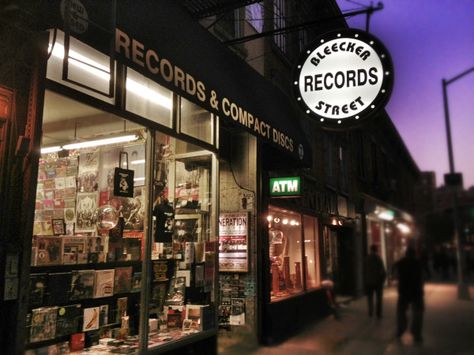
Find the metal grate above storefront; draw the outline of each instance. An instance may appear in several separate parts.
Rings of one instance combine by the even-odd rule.
[[[202,18],[215,15],[222,14],[235,9],[262,1],[256,0],[183,0],[183,4],[193,17],[198,18]]]

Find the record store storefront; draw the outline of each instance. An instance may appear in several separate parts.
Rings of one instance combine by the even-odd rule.
[[[259,227],[260,165],[258,152],[262,144],[301,164],[307,164],[309,152],[302,133],[284,121],[293,114],[279,92],[224,48],[202,28],[188,18],[173,1],[161,0],[133,10],[143,21],[138,25],[127,16],[131,2],[117,2],[115,24],[102,34],[89,22],[50,26],[43,94],[41,152],[39,159],[31,249],[30,285],[25,326],[25,350],[30,355],[47,351],[65,353],[87,349],[95,353],[167,353],[208,349],[208,353],[215,351],[218,323],[246,325],[257,333],[257,233]],[[241,293],[226,295],[221,290],[236,280],[244,286]],[[303,282],[297,276],[291,283],[297,290]],[[315,282],[317,276],[307,272],[308,283]],[[246,89],[250,82],[255,89],[251,95]],[[100,35],[87,36],[88,27]],[[93,18],[95,9],[88,9],[88,14]],[[61,14],[67,20],[68,10]]]

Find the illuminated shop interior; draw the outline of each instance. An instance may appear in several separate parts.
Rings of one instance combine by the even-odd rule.
[[[117,99],[106,95],[115,72],[106,56],[75,40],[70,43],[68,81],[63,78],[64,45],[62,34],[58,30],[48,65],[48,79],[69,88],[90,95],[94,104],[86,104],[60,93],[63,89],[45,90],[42,133],[32,244],[29,315],[27,349],[35,349],[47,344],[54,344],[66,352],[86,349],[91,352],[111,353],[158,347],[208,332],[215,328],[216,220],[217,159],[214,152],[204,148],[216,145],[215,117],[198,106],[180,97],[130,69],[126,71],[125,105],[121,108],[125,116],[139,119],[126,119],[105,109]],[[162,133],[162,127],[175,130],[174,135]],[[95,99],[105,102],[102,110]],[[139,120],[148,126],[137,124]]]
[[[266,218],[268,225],[269,251],[271,282],[271,301],[278,301],[301,293],[308,289],[319,287],[320,283],[319,261],[318,252],[318,234],[316,218],[272,206],[269,206],[268,214]]]

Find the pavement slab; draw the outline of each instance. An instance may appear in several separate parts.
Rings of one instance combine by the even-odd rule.
[[[340,308],[340,318],[336,319],[332,316],[316,322],[288,340],[280,344],[272,346],[257,346],[249,344],[236,344],[229,348],[220,348],[220,354],[229,355],[251,354],[258,355],[400,355],[474,355],[474,300],[457,300],[457,286],[453,284],[432,283],[425,285],[425,300],[426,308],[424,316],[423,337],[423,343],[419,344],[413,342],[412,335],[408,331],[399,339],[395,337],[396,321],[396,310],[397,294],[394,288],[386,289],[384,293],[384,315],[382,319],[368,317],[366,299],[360,298],[343,304]],[[474,298],[474,287],[470,287],[470,295]]]

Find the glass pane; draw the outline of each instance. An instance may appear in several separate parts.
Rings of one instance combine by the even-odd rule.
[[[108,97],[111,77],[110,58],[98,51],[70,36],[70,44],[68,66],[68,79],[69,79],[86,86],[82,87],[71,82],[63,80],[63,63],[65,56],[64,33],[58,29],[55,40],[52,31],[50,33],[50,41],[48,51],[52,52],[48,60],[47,71],[47,78],[55,81],[72,88],[109,103],[114,103],[116,99]],[[86,88],[87,87],[102,93],[101,94]]]
[[[38,349],[44,342],[61,347],[71,338],[71,350],[84,346],[84,332],[87,338],[109,337],[123,340],[116,342],[117,346],[127,338],[131,350],[138,348],[138,329],[140,309],[141,273],[147,215],[146,210],[147,191],[143,185],[144,171],[138,164],[128,164],[140,181],[133,186],[133,177],[124,171],[117,175],[115,169],[120,166],[120,152],[126,152],[137,161],[145,161],[145,132],[143,127],[129,123],[124,126],[124,119],[46,90],[43,117],[41,157],[39,163],[31,262],[29,309],[28,349]],[[86,344],[87,351],[94,353],[100,349]],[[129,196],[119,196],[124,192],[129,192]]]
[[[247,5],[246,8],[245,18],[253,27],[260,34],[263,30],[263,24],[264,12],[263,5],[259,3],[254,3],[256,4]]]
[[[320,286],[320,277],[319,254],[319,244],[318,231],[317,226],[318,226],[316,218],[309,216],[304,215],[304,230],[305,252],[305,264],[307,269],[306,278],[306,285],[308,289],[315,288]]]
[[[127,67],[126,92],[126,110],[151,120],[167,127],[171,127],[172,123],[172,92],[133,70]]]
[[[156,133],[156,156],[154,178],[154,239],[152,247],[149,323],[149,347],[153,348],[174,341],[214,328],[215,312],[214,296],[216,264],[216,247],[215,236],[211,231],[211,219],[215,218],[212,206],[211,184],[213,155],[209,152],[187,143],[160,133]]]
[[[207,143],[213,144],[213,115],[204,109],[181,97],[181,132]]]
[[[300,214],[289,211],[280,209],[270,206],[268,218],[269,254],[271,265],[271,300],[274,301],[299,293],[303,291],[302,270],[301,222]]]

